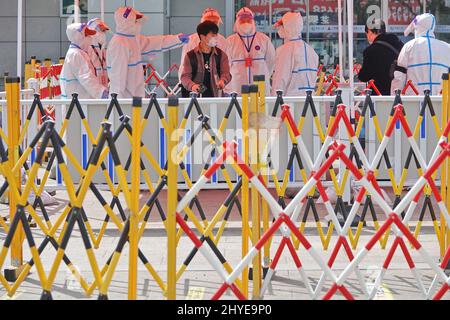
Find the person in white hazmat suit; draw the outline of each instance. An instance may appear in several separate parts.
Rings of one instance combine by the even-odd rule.
[[[194,33],[189,36],[189,43],[183,46],[181,57],[181,61],[178,73],[181,82],[181,76],[183,73],[183,62],[187,53],[196,48],[200,43],[200,39],[197,33]],[[210,21],[214,23],[218,26],[224,23],[221,18],[220,14],[216,9],[212,8],[206,8],[204,11],[200,22],[202,23],[206,21]],[[227,43],[226,39],[223,35],[219,34],[217,36],[217,47],[226,53],[226,47]]]
[[[106,23],[99,18],[94,18],[89,21],[87,25],[91,29],[96,31],[96,34],[92,36],[92,43],[90,47],[88,52],[92,62],[94,65],[97,75],[101,82],[104,86],[108,86],[109,81],[108,78],[106,64],[106,48],[107,50],[106,34],[110,29],[106,24]]]
[[[266,82],[266,92],[270,94],[270,78],[274,70],[275,62],[275,49],[269,37],[260,32],[256,32],[256,27],[254,19],[254,15],[252,11],[245,6],[237,14],[234,29],[235,34],[227,38],[227,46],[226,50],[231,66],[232,81],[227,86],[224,91],[227,95],[235,92],[240,94],[242,85],[249,85],[253,83],[253,77],[256,75],[264,75]]]
[[[425,90],[430,90],[431,95],[440,95],[442,88],[442,74],[447,73],[450,66],[450,45],[443,41],[436,39],[434,33],[436,22],[434,15],[428,13],[417,16],[405,31],[405,36],[409,35],[413,30],[415,33],[415,38],[405,44],[399,55],[397,62],[397,66],[394,73],[394,78],[391,85],[393,95],[396,89],[402,90],[405,86],[408,80],[412,80],[413,85],[418,89],[419,94],[423,94]],[[410,87],[405,94],[410,95],[414,94]]]
[[[188,36],[183,34],[173,35],[144,36],[140,33],[143,23],[148,20],[143,14],[131,7],[120,7],[115,13],[116,31],[108,46],[107,55],[107,64],[108,74],[110,81],[110,92],[117,94],[118,98],[145,97],[145,81],[143,67],[147,60],[162,52],[181,47],[189,41]]]
[[[68,39],[71,43],[68,51],[66,55],[60,78],[62,97],[70,99],[73,93],[77,93],[80,99],[93,99],[108,98],[108,89],[100,81],[97,77],[94,66],[89,56],[88,51],[92,42],[91,36],[95,35],[96,31],[89,29],[85,23],[75,23],[68,26],[66,31]]]
[[[303,20],[301,14],[297,12],[288,12],[283,16],[281,20],[273,26],[278,29],[278,34],[284,40],[284,44],[276,50],[276,56],[275,71],[273,76],[272,91],[272,95],[275,96],[278,90],[282,90],[285,96],[299,96],[306,95],[306,91],[310,90],[315,91],[319,61],[319,57],[312,47],[310,46],[302,39],[301,34],[303,27]]]

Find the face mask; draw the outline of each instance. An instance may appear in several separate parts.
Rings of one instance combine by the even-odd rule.
[[[92,37],[93,46],[94,45],[101,45],[103,47],[105,45],[106,41],[106,33],[97,31],[97,34]]]
[[[216,37],[212,37],[214,38],[210,38],[210,40],[208,42],[208,46],[211,47],[216,47],[218,43],[218,38]]]
[[[282,27],[278,30],[278,34],[281,39],[285,39],[286,37],[286,33],[284,27]]]
[[[80,44],[79,45],[82,50],[87,51],[91,46],[93,42],[93,36],[85,36],[82,40]]]
[[[250,23],[244,23],[239,26],[239,33],[240,33],[244,35],[250,35],[254,33],[255,32],[254,28],[255,29],[254,25]]]
[[[367,40],[369,44],[369,45],[373,44],[373,37],[369,34],[368,33]]]
[[[135,28],[136,34],[140,34],[143,26],[148,20],[148,18],[147,16],[143,16],[141,19],[137,19],[135,24]]]
[[[135,25],[135,34],[137,35],[141,34],[142,24],[137,21]]]

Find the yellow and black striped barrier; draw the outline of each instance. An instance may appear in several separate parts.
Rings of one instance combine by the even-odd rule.
[[[131,116],[126,115],[116,95],[112,95],[103,121],[95,135],[76,93],[72,97],[58,131],[52,119],[46,116],[39,95],[35,95],[24,122],[20,123],[19,79],[6,78],[8,110],[8,132],[0,131],[0,174],[6,178],[0,188],[0,195],[8,194],[10,214],[9,223],[0,218],[0,227],[4,229],[6,237],[0,250],[0,267],[4,267],[9,251],[15,268],[0,276],[0,283],[12,296],[24,282],[32,268],[36,267],[43,299],[51,299],[55,281],[63,262],[76,278],[87,296],[91,296],[97,290],[99,299],[107,299],[124,248],[128,243],[128,299],[138,299],[138,263],[142,263],[165,297],[172,300],[177,298],[177,284],[200,249],[195,245],[180,264],[176,260],[179,242],[187,236],[185,228],[178,228],[177,215],[184,215],[184,221],[193,224],[192,230],[199,234],[199,242],[208,246],[224,271],[232,275],[233,267],[219,247],[233,208],[237,208],[241,219],[241,258],[247,256],[265,233],[274,226],[270,216],[270,205],[239,165],[220,163],[218,167],[230,193],[210,219],[199,194],[195,195],[182,212],[177,212],[177,204],[184,198],[177,186],[181,178],[191,190],[196,184],[195,179],[189,175],[184,159],[202,134],[206,135],[211,149],[201,171],[201,176],[210,171],[218,156],[224,153],[224,134],[233,110],[242,122],[242,159],[266,186],[273,186],[280,207],[287,208],[285,196],[292,170],[297,166],[305,185],[313,173],[298,138],[304,134],[307,115],[312,114],[312,124],[318,135],[318,140],[323,144],[335,122],[338,107],[343,104],[339,89],[328,121],[321,120],[311,91],[307,93],[299,121],[293,127],[285,115],[290,109],[284,103],[282,92],[278,92],[276,102],[272,110],[268,110],[265,94],[265,77],[255,76],[254,85],[243,87],[242,103],[234,93],[217,130],[211,127],[209,116],[204,111],[197,95],[193,93],[184,114],[179,119],[179,103],[177,98],[169,97],[166,116],[155,94],[151,95],[147,106],[143,106],[140,98],[133,98]],[[261,155],[267,141],[260,141],[258,126],[251,125],[251,114],[268,114],[276,117],[281,113],[292,147],[288,154],[287,165],[280,178],[274,170],[270,152],[266,159]],[[271,262],[272,235],[264,244],[262,250],[253,256],[251,268],[244,266],[240,277],[233,282],[246,298],[261,299],[262,281]],[[142,248],[142,236],[149,224],[151,212],[157,212],[167,234],[167,279],[162,277]],[[426,184],[418,221],[413,230],[416,240],[420,237],[425,216],[429,212],[443,258],[449,245],[450,235],[443,213],[433,208],[431,185]],[[317,187],[313,187],[303,199],[304,208],[298,222],[298,232],[304,233],[311,214],[324,251],[329,248],[336,226],[323,227],[314,195]],[[69,200],[55,218],[51,220],[42,199],[44,189],[55,166],[59,167]],[[408,171],[413,161],[420,176],[425,170],[412,148],[408,153],[400,180],[396,181],[388,152],[384,151],[374,175],[378,176],[383,160],[395,196],[394,209],[401,201]],[[439,138],[449,118],[449,82],[447,74],[444,78],[442,117],[440,124],[427,91],[412,136],[417,139],[421,123],[429,111],[434,130]],[[92,149],[87,162],[84,166],[63,139],[76,112],[79,117]],[[141,137],[154,116],[165,131],[167,144],[167,161],[162,166]],[[380,230],[380,222],[371,195],[367,194],[358,224],[348,230],[347,235],[353,249],[357,249],[369,212],[373,220],[375,232]],[[93,279],[89,282],[76,268],[68,250],[75,228],[79,230]],[[344,187],[352,174],[348,169],[338,175],[330,165],[328,180],[335,190],[337,197],[334,213],[347,218],[349,211],[343,200]],[[383,141],[383,134],[369,89],[361,110],[361,117],[354,131],[356,137],[360,136],[365,121],[373,121],[378,142]],[[106,262],[102,264],[96,254],[98,248],[103,248],[105,235],[110,223],[119,231],[118,242],[110,252]],[[86,195],[91,192],[104,209],[104,217],[96,234],[86,206]],[[441,196],[450,208],[450,167],[448,162],[434,178],[441,176]],[[24,141],[32,122],[36,120],[37,110],[44,116],[37,134],[27,146]],[[186,129],[189,120],[195,117],[200,122],[186,143],[181,143],[179,133]],[[356,149],[354,141],[350,141],[349,160],[354,162],[362,174],[365,169]],[[50,266],[44,266],[40,255],[49,247],[57,253]],[[94,175],[99,173],[105,178],[106,196],[94,182]],[[132,151],[124,155],[118,151],[118,142],[123,136]],[[391,233],[389,227],[378,240],[382,249],[386,248]],[[140,206],[140,189],[144,184],[150,191],[149,198]],[[106,164],[108,155],[112,158],[112,165],[119,182],[114,182]],[[398,92],[386,127],[391,124],[397,104],[402,103]],[[36,224],[36,231],[44,236],[41,243],[37,245],[31,224]],[[26,242],[32,257],[27,261],[23,260],[23,250]],[[118,125],[114,130],[110,119],[116,112],[119,117]],[[162,206],[161,197],[166,188],[168,195],[167,207]],[[73,167],[79,176],[78,182],[69,172],[69,166]],[[45,154],[51,146],[52,151],[43,170]],[[298,249],[300,245],[299,239],[292,236],[294,245]],[[235,182],[231,177],[230,168],[238,174]],[[30,163],[29,158],[36,149],[36,155]],[[28,199],[32,193],[36,198],[30,203]],[[26,175],[26,182],[22,183],[22,174]]]

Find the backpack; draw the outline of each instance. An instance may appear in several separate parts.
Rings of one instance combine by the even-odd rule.
[[[197,74],[198,67],[198,63],[196,55],[194,50],[192,50],[187,53],[188,59],[189,57],[191,67],[192,69],[192,78],[190,79],[195,79],[195,78]],[[218,54],[216,55],[215,55],[217,71],[219,76],[221,75],[221,61],[222,51],[218,48],[216,48]],[[183,98],[189,98],[190,96],[190,91],[185,88],[181,84],[181,94]]]

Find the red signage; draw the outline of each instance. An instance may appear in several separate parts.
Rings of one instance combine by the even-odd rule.
[[[306,0],[276,0],[272,2],[272,10],[274,14],[290,11],[298,11],[306,14]],[[337,12],[338,5],[336,0],[310,0],[310,12],[321,13],[332,13]],[[246,5],[257,15],[263,15],[268,14],[269,6],[269,1],[265,0],[249,0]]]
[[[420,0],[389,0],[389,25],[407,25],[413,20],[416,15],[420,14],[423,6]],[[296,11],[300,12],[304,15],[306,15],[306,4],[307,0],[272,0],[272,12],[274,17],[278,17],[288,11]],[[338,0],[310,0],[310,14],[329,15],[331,21],[334,13],[337,13],[338,7]],[[269,4],[270,0],[247,0],[247,5],[255,14],[257,16],[269,16]],[[355,1],[355,2],[359,8],[366,8],[369,4],[368,0]],[[311,24],[328,24],[324,23],[311,21]],[[343,5],[346,3],[343,0]]]
[[[393,1],[389,1],[389,12],[390,16],[389,21],[389,25],[409,25],[414,18],[416,16],[420,14],[423,6],[419,0],[404,0],[400,1],[397,0]]]

